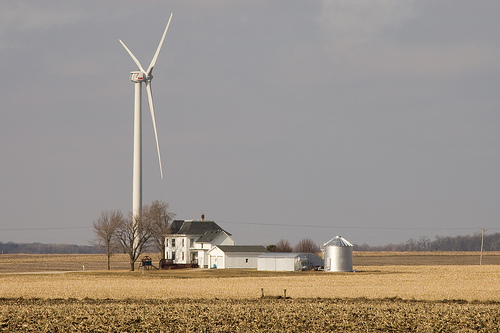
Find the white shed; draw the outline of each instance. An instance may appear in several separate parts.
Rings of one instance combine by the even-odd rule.
[[[258,270],[267,271],[293,271],[308,270],[317,267],[323,266],[323,259],[314,254],[308,253],[292,253],[272,252],[262,254],[258,258]]]
[[[218,245],[211,248],[208,252],[210,268],[250,268],[257,269],[257,257],[262,254],[269,251],[264,246],[244,245]]]

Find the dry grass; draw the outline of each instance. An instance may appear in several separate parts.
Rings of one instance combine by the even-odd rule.
[[[456,262],[466,262],[471,253],[433,253],[427,254],[445,258],[446,265],[425,265],[429,260],[422,253],[375,253],[357,252],[355,258],[357,262],[365,261],[374,264],[365,266],[355,265],[357,273],[293,272],[264,272],[253,270],[219,270],[199,269],[164,271],[156,270],[129,272],[126,255],[117,255],[113,257],[113,267],[118,267],[123,270],[103,271],[93,271],[93,269],[104,269],[106,265],[105,255],[0,255],[0,272],[51,271],[80,271],[71,273],[49,274],[0,274],[0,296],[12,298],[61,298],[166,299],[187,297],[193,299],[230,298],[244,298],[248,299],[260,297],[262,287],[268,295],[281,295],[285,288],[289,296],[304,298],[319,298],[356,297],[375,298],[398,297],[405,299],[430,300],[457,299],[488,301],[500,301],[500,265],[451,265]],[[383,260],[395,263],[412,261],[412,265],[379,265]],[[484,256],[497,257],[500,253],[489,253]],[[150,255],[154,262],[159,259],[158,255]],[[85,264],[85,272],[81,271]]]
[[[500,265],[491,264],[500,254],[487,253],[491,260],[487,265],[463,265],[472,258],[478,258],[477,254],[421,253],[363,253],[354,254],[356,273],[298,272],[261,272],[254,270],[215,270],[205,269],[162,271],[156,270],[129,272],[127,258],[121,255],[113,257],[113,271],[97,271],[106,267],[106,257],[98,255],[45,256],[17,255],[0,257],[0,271],[9,273],[0,274],[0,330],[9,331],[52,332],[114,332],[118,331],[137,332],[209,332],[305,332],[351,331],[452,332],[462,331],[497,332],[500,318]],[[261,298],[261,288],[264,288],[266,298]],[[290,298],[283,299],[284,289]],[[441,265],[427,264],[438,261]],[[152,256],[154,262],[160,258]]]
[[[469,301],[500,301],[500,266],[449,266],[365,266],[355,273],[298,272],[279,273],[244,270],[219,270],[161,271],[129,272],[125,271],[111,272],[93,272],[46,274],[0,274],[0,296],[11,298],[74,298],[79,299],[90,298],[107,299],[172,299],[176,298],[207,299],[219,298],[232,299],[253,299],[261,296],[261,287],[267,295],[282,295],[285,288],[287,295],[296,298],[384,298],[399,297],[405,299],[427,300],[462,299]]]
[[[52,254],[48,255],[44,254],[5,254],[0,256],[0,273],[23,272],[63,271],[82,271],[84,267],[86,271],[97,270],[105,270],[107,266],[106,254]],[[127,254],[118,254],[111,257],[111,269],[116,270],[124,270],[129,269],[129,260]],[[147,254],[152,258],[155,263],[159,262],[159,254]]]

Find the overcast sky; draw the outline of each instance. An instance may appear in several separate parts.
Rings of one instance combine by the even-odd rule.
[[[172,11],[173,19],[155,68],[153,88],[157,125],[165,176],[161,181],[147,102],[143,108],[143,204],[163,199],[179,219],[197,219],[203,213],[234,235],[237,244],[273,244],[283,237],[294,244],[306,236],[321,244],[340,234],[353,243],[377,245],[395,243],[422,236],[473,234],[485,227],[491,232],[500,232],[500,35],[500,1],[403,1],[399,0],[279,1],[117,1],[20,0],[0,2],[1,106],[0,241],[85,244],[93,237],[91,224],[104,210],[132,210],[133,85],[128,74],[137,68],[118,40],[122,39],[147,68]]]

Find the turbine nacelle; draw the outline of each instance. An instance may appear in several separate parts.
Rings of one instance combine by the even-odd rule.
[[[119,40],[119,41],[128,53],[137,66],[139,70],[130,72],[130,80],[135,83],[139,83],[138,89],[139,95],[139,102],[140,100],[140,94],[142,83],[145,83],[153,126],[155,135],[158,157],[161,179],[163,175],[161,159],[155,118],[151,85],[151,81],[153,77],[152,72],[155,65],[167,32],[173,15],[171,14],[161,39],[155,53],[147,70],[144,69],[139,61],[123,41]],[[140,116],[141,110],[141,105],[136,103],[137,112]],[[140,151],[137,158],[134,153],[134,162],[136,158],[143,159]],[[136,102],[137,100],[137,94],[136,96]],[[142,137],[142,134],[138,135]]]
[[[148,81],[151,81],[153,77],[153,75],[146,76],[143,72],[139,71],[134,71],[130,72],[130,80],[135,83],[140,83]]]
[[[173,14],[171,14],[159,44],[148,68],[145,70],[139,61],[126,45],[120,40],[120,42],[137,66],[138,70],[130,72],[130,79],[134,84],[134,139],[133,162],[133,189],[132,212],[134,232],[133,235],[133,249],[140,249],[139,244],[138,222],[140,221],[142,213],[142,119],[142,95],[142,83],[145,84],[149,105],[156,143],[160,173],[162,179],[163,175],[159,144],[156,125],[154,110],[151,84],[153,67],[154,67],[167,32]]]

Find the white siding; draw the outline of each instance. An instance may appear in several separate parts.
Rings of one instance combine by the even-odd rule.
[[[208,252],[210,265],[210,268],[226,269],[245,268],[252,269],[256,269],[258,265],[258,256],[263,252],[225,252],[221,249],[219,247],[215,246]]]
[[[254,254],[251,253],[247,254],[226,254],[225,267],[226,268],[251,268],[256,269],[257,267],[258,261],[257,256],[261,253],[257,254]]]
[[[220,245],[235,245],[234,241],[230,236],[223,232],[209,243],[198,243],[195,241],[203,235],[170,235],[165,238],[165,242],[166,246],[165,251],[165,255],[167,259],[172,259],[173,254],[175,253],[175,258],[174,263],[178,263],[183,264],[191,262],[191,254],[196,252],[199,267],[212,267],[207,251],[211,249],[213,246]],[[216,266],[224,265],[222,261],[218,259],[218,265]],[[172,242],[175,238],[175,246],[172,246]]]
[[[276,258],[276,271],[294,271],[296,270],[295,267],[296,258],[294,257],[292,258]]]
[[[316,255],[310,254],[297,253],[297,254],[284,255],[276,254],[268,254],[262,255],[258,257],[258,270],[269,271],[297,271],[303,269],[303,266],[306,269],[311,269],[317,266],[323,266],[323,260]]]
[[[271,271],[296,271],[296,264],[295,266],[296,258],[294,257],[288,257],[284,258],[278,257],[267,257],[263,258],[258,258],[258,270]]]
[[[269,271],[274,271],[276,270],[275,263],[275,258],[258,258],[258,270]]]

